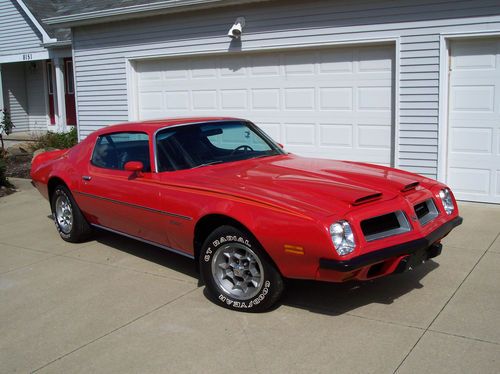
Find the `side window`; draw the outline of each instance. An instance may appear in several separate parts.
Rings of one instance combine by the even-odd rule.
[[[121,132],[119,133],[107,134],[98,137],[93,152],[91,162],[94,166],[111,169],[123,170],[126,162],[133,161],[139,161],[143,163],[145,172],[151,172],[149,152],[149,142],[148,135],[144,133],[134,132]]]

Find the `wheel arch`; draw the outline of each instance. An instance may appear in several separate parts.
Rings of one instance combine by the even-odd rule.
[[[246,232],[253,237],[264,251],[268,259],[281,275],[279,267],[277,265],[252,231],[244,224],[238,220],[227,215],[216,213],[218,214],[208,214],[200,218],[195,225],[193,241],[193,245],[195,261],[197,272],[199,269],[199,257],[203,243],[210,233],[211,233],[220,226],[229,225]]]
[[[62,185],[69,189],[68,184],[61,178],[57,176],[52,176],[48,181],[47,185],[47,189],[49,201],[51,201],[52,195],[55,189],[58,185]]]

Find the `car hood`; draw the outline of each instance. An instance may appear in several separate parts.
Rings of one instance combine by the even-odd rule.
[[[418,175],[391,168],[367,164],[343,161],[307,158],[289,154],[208,166],[187,171],[181,176],[188,184],[215,192],[236,196],[295,210],[305,214],[310,213],[329,215],[341,213],[351,207],[375,201],[381,201],[393,199],[403,191],[424,187],[436,182]]]

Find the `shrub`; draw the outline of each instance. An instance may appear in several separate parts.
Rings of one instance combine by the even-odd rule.
[[[5,159],[2,157],[0,157],[0,187],[4,186],[7,187],[13,187],[11,183],[8,180],[6,176],[6,166]]]
[[[73,127],[69,132],[65,133],[61,133],[49,132],[45,134],[38,137],[35,141],[33,145],[33,150],[48,148],[65,149],[72,147],[78,143],[76,127]]]
[[[3,116],[0,116],[2,119],[0,123],[0,137],[1,149],[0,151],[2,154],[5,153],[3,134],[4,132],[7,136],[8,135],[12,133],[12,129],[15,127],[13,123],[12,122],[10,114],[7,110],[3,109],[2,112]]]

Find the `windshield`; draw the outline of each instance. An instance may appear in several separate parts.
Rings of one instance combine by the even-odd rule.
[[[156,145],[157,168],[158,172],[188,169],[212,164],[229,162],[274,155],[284,154],[283,150],[254,125],[250,123],[241,121],[223,121],[179,126],[164,129],[158,132],[155,139]]]

